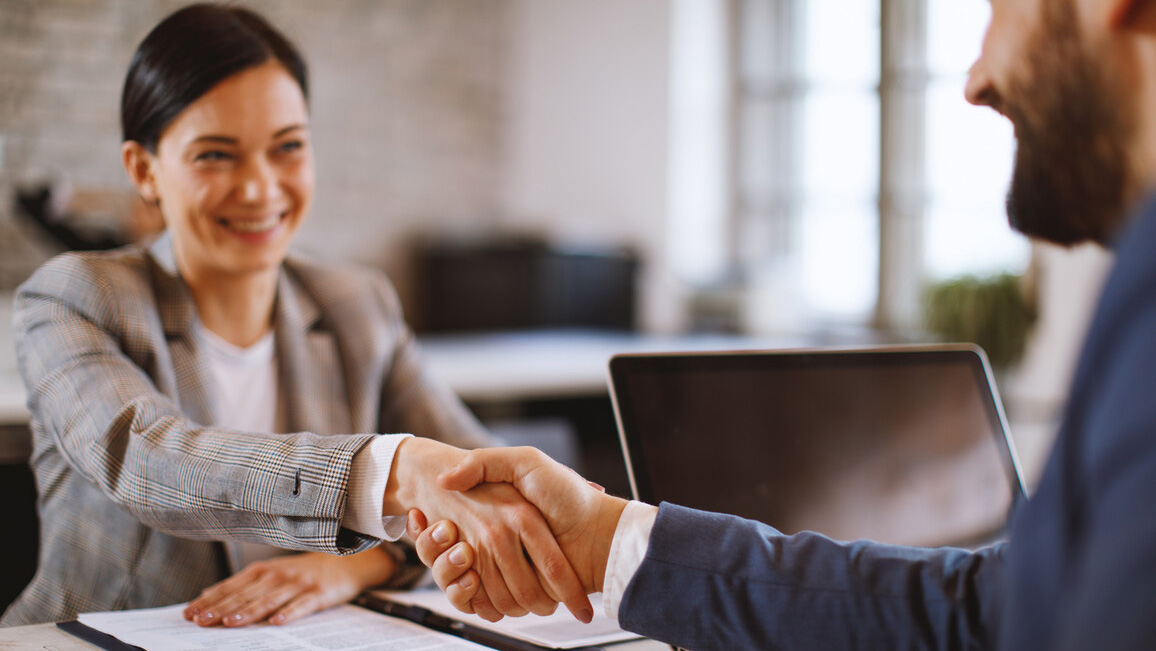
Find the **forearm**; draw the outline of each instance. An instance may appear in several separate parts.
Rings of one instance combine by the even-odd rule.
[[[21,374],[28,392],[37,449],[63,458],[70,469],[145,524],[182,537],[209,539],[229,538],[236,530],[259,531],[246,539],[278,546],[347,552],[371,541],[337,541],[349,466],[353,455],[370,437],[324,437],[311,434],[269,435],[238,433],[205,426],[211,415],[205,397],[194,391],[183,391],[176,356],[191,354],[188,341],[166,341],[146,298],[153,293],[142,278],[118,266],[72,256],[45,265],[19,290],[15,312],[16,348]],[[276,518],[275,528],[267,526],[268,516]]]
[[[652,531],[647,557],[627,589],[618,614],[623,628],[665,641],[697,649],[760,648],[772,640],[785,648],[805,647],[838,648],[869,647],[965,648],[991,645],[997,623],[1003,568],[1002,548],[990,548],[973,554],[962,550],[897,547],[864,542],[839,543],[810,532],[788,537],[758,522],[664,505]]]
[[[345,553],[372,543],[371,539],[343,533],[342,513],[348,498],[347,488],[352,459],[369,438],[305,434],[263,435],[207,429],[195,429],[151,437],[148,431],[131,434],[118,474],[107,476],[104,492],[149,526],[183,537],[206,539],[243,539],[292,549]],[[196,438],[197,446],[184,445],[186,436]]]

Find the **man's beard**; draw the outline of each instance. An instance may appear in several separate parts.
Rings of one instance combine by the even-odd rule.
[[[1089,54],[1080,39],[1072,2],[1043,2],[1044,20],[1040,34],[1031,46],[1028,71],[1010,84],[1002,107],[1015,126],[1018,145],[1012,182],[1006,203],[1011,226],[1026,235],[1068,246],[1089,240],[1109,245],[1128,207],[1132,184],[1125,145],[1132,139],[1134,121],[1122,112],[1127,105],[1115,77]]]

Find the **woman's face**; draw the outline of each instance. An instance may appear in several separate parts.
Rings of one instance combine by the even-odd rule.
[[[291,75],[275,60],[229,76],[182,111],[162,133],[154,155],[133,142],[125,143],[124,162],[135,185],[145,198],[159,200],[160,209],[173,240],[180,269],[190,283],[213,282],[244,274],[275,270],[285,257],[294,234],[306,217],[314,193],[314,166],[309,137],[307,108],[301,89]]]

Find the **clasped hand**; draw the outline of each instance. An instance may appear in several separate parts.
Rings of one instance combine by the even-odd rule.
[[[590,622],[594,613],[586,594],[593,588],[592,568],[572,566],[572,559],[583,557],[576,551],[587,530],[584,523],[558,528],[559,514],[569,511],[550,504],[532,504],[532,495],[545,495],[557,483],[546,467],[515,482],[498,478],[515,466],[501,466],[488,455],[476,455],[429,439],[407,438],[397,449],[382,504],[383,515],[402,515],[410,511],[457,524],[432,531],[423,539],[428,547],[436,532],[452,531],[454,544],[461,538],[459,550],[468,555],[468,582],[457,575],[456,606],[495,622],[505,615],[552,614],[560,601],[581,621]],[[204,626],[220,625],[237,626],[267,620],[275,624],[287,623],[315,611],[350,600],[362,590],[385,581],[396,569],[387,553],[377,548],[351,556],[339,557],[322,554],[301,554],[257,563],[206,590],[186,608],[185,617]],[[583,489],[560,496],[574,503],[592,503],[590,492],[601,495],[568,469],[558,466]],[[519,463],[547,461],[513,451]]]
[[[538,449],[526,448],[490,448],[468,452],[456,467],[438,477],[439,488],[465,493],[503,488],[513,489],[537,508],[569,564],[577,574],[584,593],[601,592],[609,550],[618,521],[626,504],[625,500],[607,495],[572,470],[552,460]],[[456,608],[468,613],[475,612],[494,622],[493,612],[478,610],[478,604],[489,604],[502,615],[522,616],[524,610],[506,608],[489,594],[492,585],[499,583],[493,575],[487,577],[484,572],[493,570],[467,535],[458,543],[459,533],[466,530],[451,518],[426,526],[434,518],[420,509],[410,511],[409,530],[423,563],[430,567],[436,582]],[[583,622],[590,620],[581,616],[571,606],[570,611]]]
[[[464,608],[494,622],[506,615],[551,614],[561,601],[579,621],[589,622],[594,614],[588,598],[590,582],[580,577],[591,574],[576,566],[564,549],[580,531],[578,527],[560,536],[550,517],[551,509],[534,500],[535,482],[529,482],[526,489],[490,473],[508,471],[489,461],[495,458],[507,459],[506,453],[494,458],[483,450],[468,452],[427,439],[410,438],[398,448],[383,503],[383,513],[402,515],[415,508],[432,521],[443,520],[454,522],[463,541],[469,545],[477,588],[471,592]],[[601,495],[569,470],[565,471],[585,488]],[[488,451],[510,451],[514,448],[492,448]]]

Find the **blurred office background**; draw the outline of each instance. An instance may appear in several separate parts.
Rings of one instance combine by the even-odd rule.
[[[1001,387],[1030,480],[1039,473],[1109,255],[1095,248],[1067,250],[1032,244],[1007,228],[1002,204],[1015,147],[1010,126],[991,111],[967,106],[961,92],[991,9],[981,0],[255,0],[243,3],[261,10],[298,42],[311,65],[313,133],[319,178],[315,207],[297,242],[303,250],[383,268],[395,282],[418,332],[474,409],[513,441],[540,442],[622,493],[621,467],[600,368],[616,348],[675,348],[696,332],[719,336],[712,345],[931,341],[942,335],[925,327],[928,289],[970,275],[980,284],[1006,273],[1037,316],[1022,351],[1000,366]],[[65,248],[132,240],[155,228],[155,217],[136,203],[119,162],[118,93],[132,50],[152,25],[183,2],[168,0],[3,0],[0,9],[0,385],[5,398],[0,449],[10,467],[20,467],[28,449],[9,323],[10,293],[37,265]],[[545,362],[558,371],[545,380],[534,365]],[[493,388],[521,373],[505,393]]]

